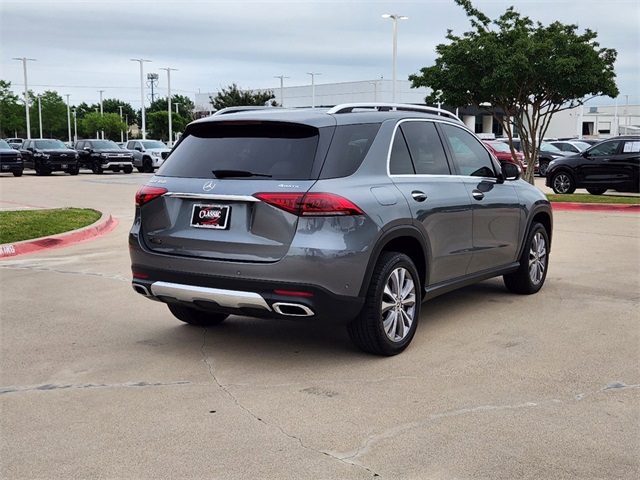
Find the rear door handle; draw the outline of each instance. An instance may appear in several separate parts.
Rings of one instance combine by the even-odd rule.
[[[483,199],[485,195],[480,190],[474,189],[472,192],[472,194],[473,198],[477,200],[481,200]]]
[[[426,200],[427,199],[427,195],[423,192],[421,191],[415,190],[411,192],[411,194],[414,200],[418,202],[422,202]]]

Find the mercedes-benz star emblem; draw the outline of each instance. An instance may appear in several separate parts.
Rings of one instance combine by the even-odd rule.
[[[217,184],[213,181],[207,181],[203,186],[203,190],[207,192],[208,192],[214,189],[216,185]]]

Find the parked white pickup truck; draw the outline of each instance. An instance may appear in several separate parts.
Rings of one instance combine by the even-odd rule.
[[[140,172],[149,173],[153,173],[156,169],[160,167],[171,151],[163,142],[156,140],[129,140],[125,148],[134,154],[133,165]]]

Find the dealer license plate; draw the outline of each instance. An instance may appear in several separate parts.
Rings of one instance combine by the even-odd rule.
[[[230,206],[212,205],[197,204],[193,206],[191,222],[191,227],[217,229],[227,229],[230,213]]]

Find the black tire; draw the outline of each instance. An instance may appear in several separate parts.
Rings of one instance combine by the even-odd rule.
[[[14,171],[12,172],[14,177],[21,177],[23,175],[23,171]]]
[[[42,176],[43,174],[44,176],[43,169],[41,162],[38,160],[37,159],[34,163],[34,169],[36,173],[37,176]]]
[[[575,181],[572,175],[567,172],[562,171],[554,174],[551,181],[551,185],[553,189],[556,194],[573,194],[576,188]]]
[[[421,286],[418,274],[413,261],[406,255],[396,252],[383,252],[377,263],[368,289],[364,307],[358,316],[346,328],[353,343],[363,351],[374,354],[388,356],[399,354],[409,345],[416,331],[420,315],[421,299]],[[383,302],[387,303],[387,308],[383,310]],[[399,315],[403,321],[395,322]],[[395,295],[402,292],[402,296]]]
[[[135,168],[139,171],[137,172],[144,173],[144,169],[141,167],[137,167]]]
[[[73,168],[68,170],[69,175],[75,176],[79,174],[79,168]]]
[[[547,232],[545,228],[542,224],[536,222],[531,225],[522,254],[519,261],[520,265],[518,269],[513,273],[502,276],[507,289],[513,293],[526,294],[533,294],[538,292],[542,287],[545,281],[548,269],[549,253],[549,241]]]
[[[595,195],[601,195],[607,191],[607,189],[605,188],[588,188],[586,189],[590,194]]]
[[[539,165],[539,169],[538,172],[539,176],[544,177],[546,177],[546,175],[549,165],[550,162],[546,161],[541,161]]]
[[[143,161],[143,172],[146,173],[153,173],[154,169],[151,160],[148,158],[144,158]]]
[[[178,319],[191,325],[202,327],[207,327],[216,325],[221,323],[229,316],[226,314],[212,313],[176,304],[168,304],[168,307],[171,313]]]
[[[101,165],[99,160],[94,160],[92,163],[92,169],[93,173],[97,174],[101,174],[103,173],[103,169]]]
[[[133,172],[133,168],[124,168],[123,171],[126,174],[131,174]]]

